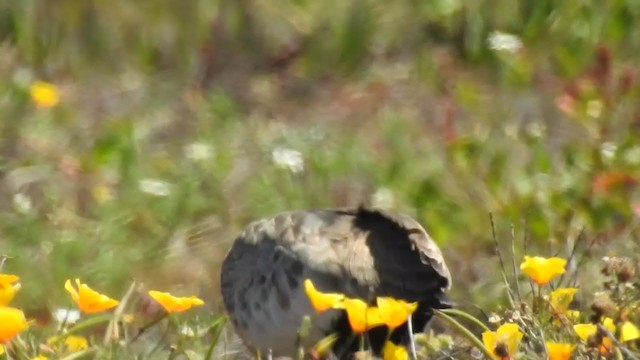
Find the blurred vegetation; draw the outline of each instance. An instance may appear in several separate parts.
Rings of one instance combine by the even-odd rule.
[[[640,55],[640,0],[589,1],[471,1],[447,0],[386,2],[367,0],[317,2],[308,0],[128,1],[21,0],[0,2],[0,253],[13,256],[4,269],[22,275],[24,288],[19,295],[36,315],[67,300],[62,287],[65,279],[79,277],[115,294],[124,292],[131,278],[165,289],[178,287],[216,302],[218,264],[237,231],[249,221],[287,209],[372,204],[414,214],[443,248],[454,275],[454,294],[480,306],[506,301],[499,282],[489,213],[494,217],[499,244],[514,242],[518,259],[526,248],[546,255],[570,252],[575,242],[584,242],[583,252],[599,254],[614,252],[638,253],[640,202],[640,109],[637,65]],[[35,80],[51,82],[60,90],[61,103],[48,109],[36,108],[30,98],[30,88]]]

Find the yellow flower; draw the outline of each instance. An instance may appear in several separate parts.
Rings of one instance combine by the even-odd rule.
[[[104,184],[99,184],[92,187],[91,192],[92,195],[96,202],[100,204],[104,203],[112,199],[113,197],[113,193],[112,189],[108,186]]]
[[[546,342],[546,346],[549,357],[549,360],[569,360],[574,349],[576,345],[566,343]]]
[[[632,323],[628,321],[625,321],[622,325],[621,329],[620,340],[623,342],[631,341],[640,338],[640,330]]]
[[[0,344],[0,355],[2,355],[6,352],[5,349],[4,345],[2,344]]]
[[[596,338],[596,334],[598,333],[598,329],[597,325],[593,324],[574,324],[574,330],[578,335],[583,342],[588,343]],[[613,343],[611,339],[605,336],[599,344],[595,344],[602,355],[606,355],[610,353],[610,352],[613,347]],[[603,326],[608,330],[615,333],[615,326],[610,318],[605,318],[603,322]]]
[[[576,288],[558,288],[550,293],[549,302],[552,310],[559,314],[563,314],[567,312],[569,308],[569,306],[573,300],[575,293],[579,290]]]
[[[200,306],[204,304],[204,301],[194,296],[188,297],[177,297],[170,294],[170,293],[151,290],[147,293],[157,302],[169,313],[181,312],[189,309],[195,306]]]
[[[581,315],[580,311],[574,310],[567,310],[566,312],[562,313],[556,313],[557,317],[553,319],[553,324],[557,326],[562,326],[566,324],[572,323],[576,323],[580,319],[580,315]]]
[[[614,320],[608,317],[604,317],[602,320],[602,324],[609,332],[614,333],[616,332],[616,326]]]
[[[409,316],[415,312],[418,306],[417,302],[410,303],[389,297],[377,297],[377,303],[382,321],[392,330],[407,322]]]
[[[31,359],[32,360],[48,360],[48,358],[47,357],[40,354],[39,355]]]
[[[103,294],[96,292],[87,285],[81,283],[79,279],[75,279],[77,290],[72,286],[70,279],[65,282],[65,289],[67,290],[82,312],[86,314],[92,314],[108,310],[118,305],[118,301],[110,298]]]
[[[520,332],[518,325],[511,323],[502,324],[495,332],[489,331],[482,332],[482,339],[485,346],[494,356],[494,359],[499,360],[504,360],[512,358],[517,351],[518,346],[523,337],[523,333]]]
[[[539,285],[545,285],[558,276],[564,273],[565,271],[566,260],[558,257],[546,258],[537,256],[533,257],[525,256],[525,261],[520,265],[520,269],[524,272],[535,282]]]
[[[0,274],[0,306],[5,306],[9,304],[14,297],[17,291],[19,291],[21,287],[20,283],[18,283],[19,277],[15,275],[7,274]]]
[[[344,308],[343,302],[345,298],[344,294],[332,293],[324,293],[317,290],[310,279],[305,279],[304,284],[306,293],[313,307],[317,312],[321,312],[333,308]]]
[[[41,81],[35,81],[31,86],[29,90],[31,98],[36,107],[43,109],[50,108],[58,104],[60,100],[59,92],[57,87],[53,84]]]
[[[18,333],[22,331],[28,326],[24,313],[19,309],[8,307],[0,307],[0,343],[8,341],[15,337]]]
[[[405,347],[400,345],[396,345],[390,341],[387,341],[383,348],[382,360],[408,360],[409,358],[408,353]]]
[[[352,330],[356,333],[362,333],[370,329],[384,324],[381,318],[380,312],[377,307],[370,307],[362,300],[358,299],[344,298],[344,305]]]
[[[65,337],[64,343],[69,351],[73,351],[71,352],[82,350],[87,348],[88,347],[88,343],[87,339],[81,336],[77,336],[72,335]]]
[[[17,282],[19,279],[20,278],[16,275],[8,274],[0,274],[0,285],[10,285]]]
[[[580,311],[576,310],[568,310],[565,314],[566,318],[574,322],[578,321],[580,317]]]
[[[66,336],[62,335],[60,336],[52,336],[47,339],[47,344],[53,349],[57,351],[61,350],[70,352],[74,352],[82,350],[88,348],[88,343],[87,339],[81,336],[70,335]],[[63,350],[59,344],[61,341],[65,344]]]
[[[598,329],[597,325],[588,323],[584,324],[577,324],[573,326],[574,330],[580,339],[586,342],[592,336],[596,334]]]

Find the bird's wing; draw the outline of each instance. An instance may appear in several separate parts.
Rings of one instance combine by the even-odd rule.
[[[412,250],[418,252],[422,263],[432,267],[435,272],[446,281],[446,289],[450,288],[451,284],[451,276],[441,251],[437,245],[421,225],[415,220],[405,214],[394,214],[385,212],[378,210],[372,210],[375,212],[395,223],[400,227],[400,231],[406,233],[412,246]]]

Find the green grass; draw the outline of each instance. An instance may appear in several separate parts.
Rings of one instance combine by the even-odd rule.
[[[0,253],[11,256],[3,271],[21,275],[23,288],[14,302],[45,323],[50,310],[71,305],[62,285],[66,279],[78,277],[117,298],[133,280],[153,288],[203,296],[209,307],[193,317],[219,310],[217,271],[229,243],[247,222],[286,209],[358,205],[376,200],[419,219],[442,248],[454,276],[453,298],[469,300],[460,305],[472,312],[489,312],[508,303],[495,253],[489,214],[493,215],[497,240],[506,255],[514,248],[518,262],[524,253],[568,256],[574,241],[586,257],[579,274],[590,281],[580,284],[586,294],[596,290],[597,259],[606,254],[637,254],[638,237],[640,153],[637,66],[640,43],[640,5],[635,1],[557,3],[553,1],[439,1],[390,3],[373,0],[315,2],[309,1],[111,1],[28,1],[0,3]],[[29,86],[37,79],[58,85],[63,99],[51,110],[35,109],[29,97]],[[273,150],[282,148],[300,151],[305,170],[297,173],[273,163]],[[517,52],[491,50],[487,40],[495,30],[515,34],[524,46]],[[139,184],[148,178],[169,186],[163,197],[143,192]],[[193,159],[185,152],[194,143],[210,148],[207,158]]]

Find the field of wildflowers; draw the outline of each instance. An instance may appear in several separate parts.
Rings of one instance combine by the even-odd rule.
[[[451,334],[419,334],[412,338],[408,348],[387,340],[381,355],[384,360],[403,360],[423,358],[485,358],[498,360],[543,358],[555,360],[612,358],[617,359],[635,359],[640,357],[637,345],[640,340],[640,330],[638,326],[640,297],[633,285],[636,269],[629,257],[606,258],[602,272],[609,279],[591,301],[590,308],[578,307],[573,300],[578,290],[569,278],[553,280],[566,274],[567,260],[559,257],[546,258],[525,256],[518,270],[529,278],[530,291],[511,293],[511,283],[505,282],[511,296],[511,306],[491,313],[486,324],[481,320],[461,310],[436,310],[436,315],[444,321],[458,338],[459,345],[455,346]],[[54,358],[71,359],[84,357],[111,358],[115,356],[136,356],[131,345],[150,327],[184,326],[174,315],[205,303],[197,297],[175,297],[171,293],[149,290],[146,297],[162,307],[155,318],[136,328],[134,324],[136,314],[131,299],[132,291],[128,292],[120,302],[90,288],[76,278],[74,287],[69,279],[63,286],[79,310],[67,309],[59,312],[58,328],[44,341],[29,331],[31,327],[39,327],[32,321],[28,321],[23,311],[10,304],[20,287],[19,276],[0,273],[0,354],[7,358],[42,359]],[[369,358],[366,337],[367,330],[382,326],[392,330],[404,324],[417,309],[417,304],[386,297],[377,297],[375,305],[337,293],[325,293],[318,291],[310,280],[305,280],[305,289],[311,303],[318,313],[334,308],[345,311],[353,332],[361,338],[361,352],[365,358]],[[205,333],[215,332],[213,339],[203,336],[210,344],[205,355],[181,349],[180,345],[189,347],[194,344],[184,344],[186,339],[197,337],[183,327],[179,332],[185,337],[172,347],[169,357],[212,358],[224,322],[219,317]],[[320,359],[330,356],[331,346],[336,339],[333,334],[316,344],[312,349],[300,349],[300,358]],[[93,329],[99,327],[104,339],[98,339]],[[479,327],[482,331],[478,336],[473,333],[472,327]],[[91,316],[109,311],[107,315]],[[448,343],[444,348],[440,341]],[[146,355],[152,357],[153,350]],[[457,318],[468,324],[463,325]],[[169,322],[162,326],[161,321]]]
[[[219,265],[236,232],[252,220],[288,209],[371,205],[405,212],[417,218],[441,247],[452,272],[454,309],[437,312],[432,329],[416,336],[408,348],[389,343],[383,354],[386,359],[422,358],[439,359],[639,359],[640,298],[637,277],[640,207],[640,5],[637,0],[593,1],[479,1],[439,0],[419,2],[271,0],[109,1],[31,0],[0,3],[0,359],[205,359],[250,357],[225,323],[218,292]],[[355,334],[374,326],[393,327],[410,316],[414,305],[382,297],[373,305],[338,294],[323,294],[307,283],[308,296],[318,311],[337,307],[348,313]],[[329,338],[303,355],[321,357],[333,340]]]

